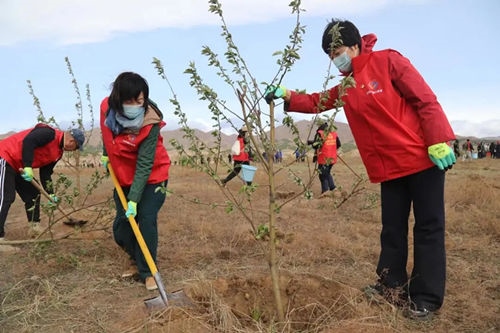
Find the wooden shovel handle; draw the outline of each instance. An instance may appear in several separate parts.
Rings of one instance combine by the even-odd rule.
[[[46,192],[42,185],[34,178],[31,180],[31,184],[43,195],[49,200],[54,203],[61,214],[65,217],[70,220],[72,220],[72,218],[60,208],[50,195]],[[24,169],[20,169],[21,172]]]
[[[132,229],[150,270],[153,276],[158,273],[157,267],[151,255],[149,250],[136,221],[133,216],[129,216],[128,218],[130,225]],[[120,200],[122,204],[124,210],[127,210],[128,204],[124,193],[118,181],[115,173],[110,163],[108,163],[107,167]]]

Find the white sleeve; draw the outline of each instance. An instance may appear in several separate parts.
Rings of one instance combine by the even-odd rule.
[[[231,149],[231,154],[234,155],[239,155],[240,153],[240,145],[239,140],[236,140],[232,146]]]

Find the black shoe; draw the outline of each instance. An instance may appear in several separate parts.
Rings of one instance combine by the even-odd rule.
[[[367,297],[371,300],[380,301],[380,297],[387,302],[398,307],[404,307],[408,305],[408,295],[404,288],[404,287],[391,288],[386,286],[381,283],[376,283],[375,285],[371,285],[364,287],[363,291]]]
[[[404,316],[409,319],[420,321],[428,321],[432,320],[435,314],[435,311],[430,310],[424,307],[421,307],[409,306],[403,313]]]

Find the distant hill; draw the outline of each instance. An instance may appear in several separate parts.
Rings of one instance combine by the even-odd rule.
[[[284,149],[295,149],[293,141],[293,137],[289,129],[284,126],[278,126],[276,129],[276,140],[279,148]],[[184,138],[184,132],[180,129],[173,130],[165,130],[161,132],[165,145],[169,150],[173,149],[169,141],[174,138],[183,145],[185,146],[189,144],[188,140]],[[312,121],[303,120],[295,123],[301,135],[301,139],[305,141],[309,138],[312,139],[314,135],[316,128]],[[338,129],[338,134],[343,144],[346,143],[353,143],[353,136],[347,123],[335,123]],[[91,133],[87,133],[87,141],[86,146],[89,148],[100,148],[102,145],[100,130],[100,128],[95,128]],[[215,141],[211,133],[195,129],[195,135],[209,146]],[[222,144],[222,149],[228,151],[236,138],[237,134],[227,135],[223,133],[221,134]],[[7,135],[14,134],[12,132]]]
[[[280,149],[295,149],[295,145],[293,142],[293,136],[288,127],[282,126],[278,126],[275,133],[277,144]],[[342,122],[335,122],[338,134],[343,146],[348,146],[355,147],[354,140],[349,125]],[[316,126],[313,121],[305,120],[295,122],[303,141],[313,138],[316,130]],[[180,128],[174,130],[166,130],[161,132],[164,139],[165,146],[169,149],[173,149],[169,142],[173,137],[183,145],[188,145],[188,140],[183,138],[184,134]],[[87,146],[90,152],[95,149],[99,149],[102,145],[100,128],[96,128],[91,132],[87,134]],[[210,146],[214,139],[211,133],[195,129],[195,133],[198,138]],[[500,140],[500,137],[488,137],[480,138],[472,136],[457,136],[458,140],[462,141],[468,138],[475,143],[482,141],[488,142]],[[232,135],[228,135],[221,133],[222,143],[222,150],[228,150],[236,138],[236,134]],[[15,132],[9,132],[4,134],[0,134],[0,140],[5,137],[15,134]]]
[[[4,138],[5,137],[7,137],[16,133],[17,132],[11,131],[8,132],[3,134],[0,134],[0,140]]]
[[[457,135],[456,138],[457,139],[460,141],[466,141],[464,140],[469,139],[474,143],[478,143],[482,141],[485,142],[495,142],[500,140],[500,137],[481,137],[469,136],[465,136]]]
[[[277,143],[279,148],[286,149],[286,148],[295,149],[293,141],[293,136],[288,127],[282,126],[277,126],[275,134]],[[301,139],[305,141],[309,138],[313,139],[316,129],[316,125],[314,125],[312,121],[303,120],[295,123],[301,135]],[[172,148],[169,142],[172,138],[174,138],[183,145],[188,144],[188,140],[183,138],[184,133],[179,129],[175,129],[177,130],[161,131],[167,149]],[[338,129],[338,134],[343,143],[353,142],[353,138],[349,126],[345,123],[335,123]],[[221,133],[222,145],[222,149],[229,149],[238,135],[228,135]],[[204,132],[199,130],[195,130],[196,136],[202,141],[208,144],[215,141],[210,132]],[[312,132],[310,130],[312,125]]]

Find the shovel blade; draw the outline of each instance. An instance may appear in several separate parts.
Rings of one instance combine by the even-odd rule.
[[[152,311],[164,309],[169,306],[186,307],[191,307],[195,305],[190,298],[185,294],[183,290],[179,290],[172,293],[167,293],[166,295],[168,300],[167,304],[160,295],[156,297],[151,298],[144,300],[144,302],[148,310]]]
[[[146,307],[149,311],[154,311],[163,309],[167,307],[167,305],[161,297],[162,296],[159,296],[155,297],[144,300],[144,303]]]
[[[85,220],[77,220],[70,218],[69,220],[65,221],[63,221],[64,224],[70,226],[82,226],[84,225],[89,221]]]

